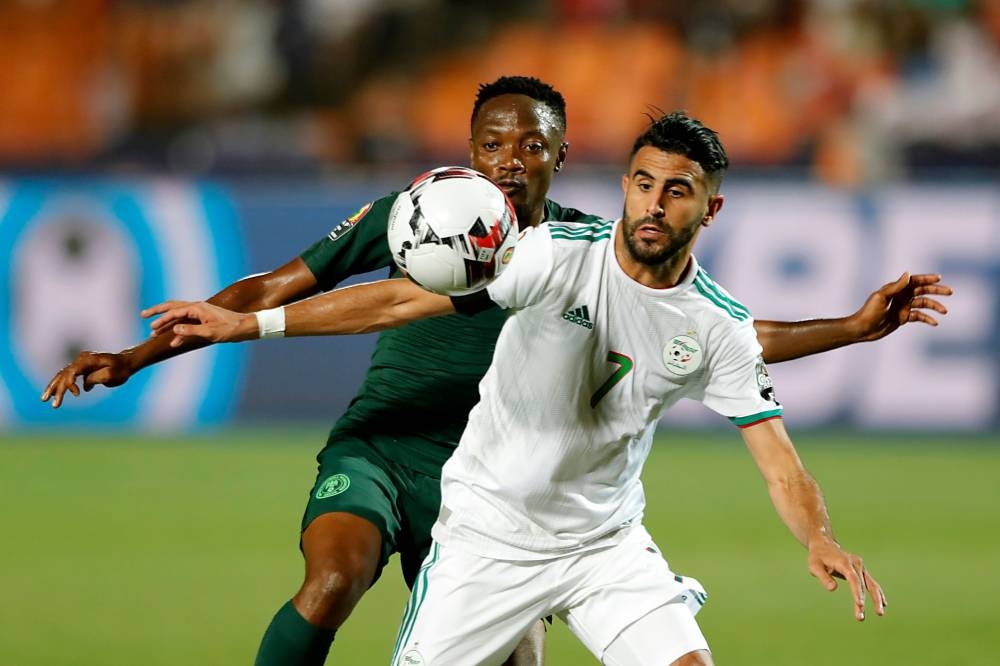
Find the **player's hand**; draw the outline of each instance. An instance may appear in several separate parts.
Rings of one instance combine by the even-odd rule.
[[[78,398],[81,390],[77,385],[77,378],[83,377],[83,391],[88,392],[96,385],[115,387],[125,383],[134,374],[124,354],[118,353],[103,353],[84,351],[79,353],[76,359],[60,370],[50,381],[41,395],[41,400],[46,403],[51,399],[53,408],[59,408],[67,391]]]
[[[816,543],[810,543],[808,562],[809,570],[829,592],[838,588],[835,578],[845,579],[850,587],[853,596],[855,616],[858,621],[863,621],[865,617],[866,598],[870,595],[877,615],[884,616],[887,603],[881,587],[865,567],[861,557],[843,550],[833,539],[824,539]]]
[[[204,302],[167,301],[141,311],[142,318],[149,318],[157,315],[161,315],[151,323],[153,335],[174,335],[169,345],[176,348],[183,343],[185,338],[197,338],[212,342],[233,342],[258,338],[259,333],[255,315],[238,313]]]
[[[940,284],[941,276],[937,274],[925,274],[911,275],[905,272],[897,280],[886,284],[871,294],[862,307],[850,317],[856,329],[859,341],[873,341],[885,337],[903,325],[912,322],[919,322],[932,326],[938,326],[938,320],[930,311],[946,316],[948,310],[941,302],[931,296],[949,296],[953,293],[950,287]]]

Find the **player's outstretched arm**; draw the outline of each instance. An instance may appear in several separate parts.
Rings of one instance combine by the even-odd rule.
[[[741,430],[744,440],[765,480],[773,503],[780,517],[793,534],[808,550],[808,569],[830,592],[837,589],[836,577],[848,581],[853,597],[855,618],[860,621],[865,619],[866,596],[870,595],[876,612],[880,616],[885,614],[886,598],[880,586],[867,569],[859,556],[844,550],[834,538],[823,496],[817,483],[804,467],[780,419],[772,419]]]
[[[160,316],[152,322],[154,336],[170,338],[169,345],[182,345],[190,337],[212,342],[235,342],[275,336],[295,337],[300,336],[339,335],[374,332],[397,327],[418,319],[454,313],[455,309],[450,298],[428,292],[404,277],[341,288],[282,307],[254,313],[238,313],[204,302],[168,301],[143,311],[142,317]]]
[[[51,401],[54,408],[60,407],[67,392],[79,397],[78,379],[83,378],[83,391],[89,391],[96,385],[114,387],[124,384],[132,375],[144,368],[182,353],[205,346],[209,342],[203,339],[193,338],[172,347],[169,338],[153,337],[135,346],[116,353],[83,351],[70,363],[55,374],[40,397],[42,401]],[[311,295],[317,291],[317,280],[306,264],[298,257],[271,272],[242,279],[230,285],[207,301],[238,312],[247,312],[276,306]]]
[[[950,287],[940,284],[941,276],[936,274],[904,275],[895,281],[886,284],[871,294],[860,309],[852,315],[836,319],[817,319],[794,322],[754,321],[766,363],[775,363],[799,358],[856,343],[881,339],[907,323],[918,322],[937,327],[938,322],[932,311],[945,316],[947,308],[933,296],[948,296],[953,293]]]

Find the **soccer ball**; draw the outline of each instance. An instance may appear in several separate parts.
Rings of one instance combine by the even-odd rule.
[[[518,234],[516,215],[504,192],[492,181],[480,173],[466,167],[441,167],[421,175],[398,195],[390,212],[387,231],[389,247],[398,267],[420,286],[435,293],[452,296],[479,290],[497,278],[511,259]]]

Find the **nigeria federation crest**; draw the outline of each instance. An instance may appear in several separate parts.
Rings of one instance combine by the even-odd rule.
[[[315,494],[316,499],[323,499],[335,496],[340,494],[347,490],[350,486],[350,480],[348,476],[344,474],[334,474],[324,480],[317,490]]]
[[[678,335],[673,337],[663,348],[663,361],[668,371],[675,375],[684,376],[691,374],[701,366],[704,356],[702,346],[692,335]]]

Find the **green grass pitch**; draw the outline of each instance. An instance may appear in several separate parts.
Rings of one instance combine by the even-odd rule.
[[[299,516],[314,473],[313,456],[326,436],[322,429],[225,431],[189,438],[150,438],[86,435],[0,435],[0,666],[250,665],[260,636],[275,609],[295,591],[303,569],[297,547]],[[823,485],[837,534],[845,546],[862,554],[884,586],[890,603],[888,617],[855,622],[847,592],[826,593],[806,571],[805,552],[779,523],[754,466],[735,433],[683,434],[659,441],[646,468],[647,525],[677,571],[699,577],[711,596],[699,619],[720,664],[983,666],[1000,662],[1000,441],[995,437],[804,434],[796,437],[803,459]],[[329,664],[387,664],[405,597],[395,560],[337,636]],[[558,621],[549,633],[549,666],[596,663]]]

